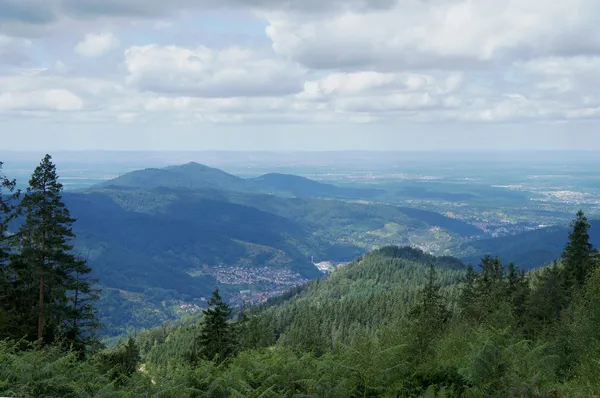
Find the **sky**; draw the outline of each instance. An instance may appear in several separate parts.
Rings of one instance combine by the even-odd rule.
[[[0,0],[0,150],[381,150],[425,150],[600,149],[600,2],[593,0],[335,0]]]

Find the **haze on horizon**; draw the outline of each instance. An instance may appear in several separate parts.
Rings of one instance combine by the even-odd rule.
[[[395,151],[436,150],[600,150],[600,135],[597,130],[600,105],[600,2],[589,0],[542,2],[537,0],[509,1],[483,0],[355,0],[311,1],[175,0],[168,2],[153,0],[5,0],[0,3],[0,150],[232,150],[236,151],[345,150],[391,150]]]

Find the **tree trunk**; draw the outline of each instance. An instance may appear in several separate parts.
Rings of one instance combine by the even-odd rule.
[[[47,216],[44,214],[42,217],[42,252],[40,268],[39,304],[38,325],[38,340],[43,341],[45,317],[45,296],[44,273],[45,264],[46,244],[46,238]],[[46,199],[46,185],[44,182],[43,190],[44,206],[45,210],[47,206]]]
[[[45,291],[44,287],[45,287],[44,283],[43,274],[40,278],[40,282],[39,291],[40,291],[39,298],[39,304],[38,327],[38,340],[43,340],[44,325],[45,319],[44,320],[45,302]]]

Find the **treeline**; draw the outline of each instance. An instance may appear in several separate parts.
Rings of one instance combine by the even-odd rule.
[[[2,175],[2,165],[0,161],[0,340],[11,339],[21,344],[34,343],[39,346],[54,344],[62,346],[66,349],[75,349],[81,357],[99,344],[94,332],[99,325],[96,314],[95,303],[98,298],[98,291],[94,288],[95,282],[90,276],[91,270],[84,260],[74,255],[71,241],[75,236],[71,227],[75,221],[70,215],[61,198],[62,186],[59,182],[55,165],[47,154],[32,174],[27,190],[23,193],[15,189],[17,183]],[[8,227],[11,222],[19,224],[16,233],[8,235]]]

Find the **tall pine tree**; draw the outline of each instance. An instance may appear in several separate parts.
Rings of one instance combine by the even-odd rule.
[[[231,308],[222,300],[217,287],[213,293],[212,297],[208,303],[211,308],[203,311],[204,319],[200,334],[198,341],[200,348],[200,353],[204,359],[222,362],[235,353],[236,345],[235,333],[233,327],[227,320],[231,313]]]
[[[31,316],[36,322],[36,338],[43,343],[49,343],[59,337],[81,347],[86,342],[87,329],[97,327],[92,303],[97,296],[93,290],[89,275],[91,271],[84,261],[77,258],[72,254],[73,246],[70,242],[75,236],[72,230],[72,225],[75,221],[62,201],[62,186],[58,181],[55,165],[52,163],[50,155],[46,155],[31,177],[27,191],[20,205],[20,209],[25,219],[18,233],[20,253],[14,260],[14,266],[24,291],[23,295],[30,299],[34,290],[37,297]]]
[[[562,259],[565,269],[565,280],[569,287],[577,289],[581,288],[595,266],[597,252],[590,243],[589,232],[590,224],[587,219],[582,210],[579,210],[571,225],[572,230],[569,235],[569,241],[562,254]]]

